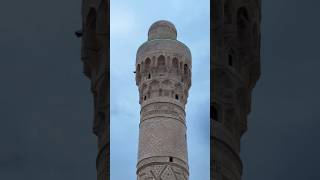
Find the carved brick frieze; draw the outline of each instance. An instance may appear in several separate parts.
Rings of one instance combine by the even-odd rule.
[[[182,122],[183,123],[185,123],[185,114],[182,108],[175,104],[168,103],[164,103],[153,103],[143,107],[141,111],[141,121],[143,121],[151,118],[160,117],[166,117],[175,119]]]

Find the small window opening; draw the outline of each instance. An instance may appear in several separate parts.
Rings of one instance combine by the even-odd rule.
[[[169,157],[169,162],[173,162],[173,157]]]
[[[146,96],[144,96],[144,100],[146,100]]]
[[[228,62],[229,66],[233,66],[233,58],[231,54],[229,54],[228,57]]]
[[[179,100],[179,97],[176,93],[175,98],[177,100]]]
[[[188,74],[188,65],[186,63],[184,66],[184,74]]]
[[[218,121],[218,112],[216,107],[214,106],[212,106],[210,107],[211,111],[210,109],[210,114],[211,118],[215,121]]]
[[[148,77],[149,80],[151,78],[151,74],[149,72]]]

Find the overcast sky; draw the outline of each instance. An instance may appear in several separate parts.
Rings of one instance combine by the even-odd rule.
[[[178,32],[178,40],[184,43],[189,47],[192,54],[192,87],[190,88],[188,102],[186,107],[187,123],[187,134],[190,176],[190,180],[203,179],[209,179],[210,163],[209,113],[210,83],[209,75],[210,47],[210,19],[209,0],[198,2],[195,8],[193,0],[170,0],[156,1],[144,0],[140,1],[122,0],[111,0],[111,44],[111,119],[111,179],[136,179],[136,172],[140,110],[138,88],[135,83],[135,67],[136,53],[139,46],[147,40],[147,36],[148,30],[152,23],[159,20],[166,20],[170,21],[175,25]]]
[[[252,111],[248,123],[248,130],[242,140],[242,154],[244,169],[244,180],[279,180],[283,179],[294,180],[299,180],[320,179],[319,169],[320,155],[320,116],[319,111],[320,103],[319,94],[320,90],[319,71],[320,64],[319,51],[320,33],[319,14],[320,1],[314,0],[262,0],[262,38],[261,77],[254,90],[252,102]]]
[[[95,162],[97,145],[92,129],[93,106],[89,80],[82,74],[82,64],[80,60],[80,40],[74,36],[74,31],[81,28],[81,0],[30,0],[26,1],[1,1],[0,6],[0,80],[2,84],[0,90],[0,180],[68,180],[72,179],[85,180],[96,178]],[[249,117],[248,130],[242,140],[242,154],[245,180],[281,180],[285,179],[296,180],[320,179],[319,166],[320,139],[319,90],[319,49],[320,35],[319,14],[320,0],[263,0],[262,23],[262,39],[261,78],[253,92],[252,111]],[[208,61],[207,32],[207,1],[172,1],[143,1],[130,2],[117,1],[112,4],[112,12],[121,14],[113,17],[123,18],[127,23],[113,24],[112,41],[119,45],[110,48],[121,48],[121,56],[112,50],[111,68],[112,76],[119,78],[111,90],[115,95],[112,100],[120,94],[113,91],[122,83],[124,84],[116,90],[124,92],[112,107],[113,117],[111,121],[113,127],[124,125],[117,129],[112,129],[112,142],[118,138],[118,143],[112,144],[111,148],[122,147],[131,147],[126,149],[119,149],[119,153],[126,152],[123,157],[111,156],[120,163],[110,162],[116,173],[120,164],[129,169],[112,175],[120,180],[124,177],[135,178],[135,169],[137,153],[138,127],[138,90],[134,83],[134,69],[135,53],[139,45],[147,39],[147,30],[152,23],[159,19],[168,19],[176,25],[178,32],[178,39],[190,47],[193,55],[193,82],[187,107],[188,142],[190,162],[191,180],[205,180],[208,174],[196,175],[202,171],[206,172],[206,165],[200,164],[205,161],[207,140],[206,112],[200,113],[198,106],[206,104],[206,90],[203,94],[196,93],[200,87],[206,87],[208,78],[204,78],[199,81],[199,77],[205,76],[207,67],[200,64]],[[116,112],[120,105],[128,111]],[[193,142],[198,143],[199,147],[192,147]],[[192,158],[198,153],[199,159]],[[204,133],[198,133],[201,128]]]
[[[95,164],[97,145],[95,137],[92,133],[93,109],[92,98],[90,90],[90,81],[82,74],[82,63],[80,59],[80,40],[74,36],[74,31],[81,28],[81,0],[58,0],[54,1],[44,0],[31,0],[27,1],[0,1],[0,52],[1,56],[0,75],[1,88],[0,103],[0,117],[1,121],[0,128],[0,180],[38,180],[42,179],[53,180],[62,180],[73,179],[82,180],[95,179],[96,175]]]

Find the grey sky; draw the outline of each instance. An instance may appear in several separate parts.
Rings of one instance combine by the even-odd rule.
[[[16,180],[20,179],[35,180],[45,179],[52,180],[60,180],[75,179],[82,180],[95,179],[96,140],[92,132],[92,112],[93,108],[89,82],[82,73],[82,64],[80,60],[80,40],[74,36],[74,31],[81,28],[80,1],[74,0],[63,1],[31,0],[29,1],[4,1],[0,3],[0,52],[1,56],[0,75],[1,89],[0,102],[0,117],[1,121],[0,139],[1,143],[0,154],[0,179],[7,180]]]
[[[81,28],[80,6],[81,0],[29,0],[27,1],[4,1],[0,3],[0,52],[1,56],[0,75],[1,89],[0,106],[0,180],[43,180],[68,180],[73,179],[82,180],[95,179],[96,140],[91,131],[93,106],[89,82],[82,73],[82,64],[80,60],[80,40],[73,35],[74,31]],[[249,128],[242,141],[242,155],[244,162],[244,180],[269,180],[288,179],[292,180],[311,179],[320,179],[318,171],[320,159],[319,132],[320,123],[318,109],[320,101],[317,94],[320,90],[318,70],[320,66],[319,57],[320,28],[318,14],[320,2],[316,0],[263,0],[262,23],[262,76],[253,93],[252,113],[249,117]],[[185,27],[189,18],[194,16],[192,8],[199,8],[197,0],[187,13],[181,14],[181,9],[176,12],[185,18],[181,24],[174,18],[163,17],[175,23],[179,32],[178,38],[189,46],[193,53],[202,51],[192,46],[194,39],[188,35],[194,30]],[[147,28],[155,19],[150,18],[138,30],[136,44],[130,44],[136,47],[146,39]],[[133,77],[127,81],[134,82],[133,76],[134,58],[122,60],[130,62],[128,76]],[[137,98],[134,94],[128,97],[138,107]],[[126,118],[134,127],[138,120]],[[135,163],[137,153],[131,152],[134,156],[130,156]],[[124,132],[129,136],[136,128]],[[137,93],[136,87],[131,84],[132,90]],[[200,62],[193,57],[194,63]],[[136,136],[131,135],[136,143]],[[197,91],[194,85],[192,91]],[[127,9],[135,8],[138,4]],[[136,49],[132,49],[132,56]],[[200,116],[198,120],[206,118]],[[204,128],[199,124],[197,128]],[[186,1],[188,5],[192,1]]]
[[[292,180],[309,179],[320,179],[319,169],[320,135],[320,119],[319,110],[320,104],[318,92],[320,92],[319,77],[319,69],[320,65],[319,56],[320,29],[319,18],[319,13],[320,1],[312,0],[307,0],[303,1],[299,0],[262,0],[262,51],[261,64],[262,70],[261,78],[257,84],[253,94],[252,112],[249,118],[248,127],[248,131],[242,140],[242,154],[244,165],[244,175],[243,179],[250,180],[273,180],[288,179]]]

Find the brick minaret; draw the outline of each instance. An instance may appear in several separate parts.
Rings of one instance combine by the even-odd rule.
[[[211,3],[211,65],[211,105],[210,109],[211,113],[211,180],[240,180],[243,171],[242,162],[239,155],[240,151],[240,139],[247,129],[247,117],[251,109],[251,93],[260,75],[260,8],[261,4],[260,0],[213,0]]]
[[[186,120],[185,106],[187,102],[188,95],[188,91],[191,85],[191,53],[187,46],[177,40],[177,32],[175,26],[171,23],[167,21],[156,21],[150,28],[148,34],[148,41],[141,45],[137,52],[136,63],[136,83],[139,89],[139,102],[141,106],[140,119],[139,144],[137,171],[138,180],[160,179],[165,180],[187,180],[189,175],[188,168],[187,148],[186,127]]]

